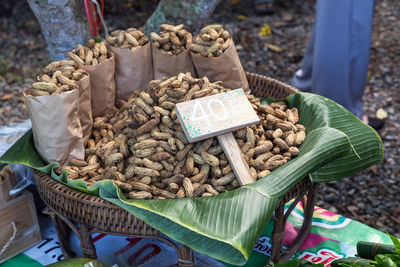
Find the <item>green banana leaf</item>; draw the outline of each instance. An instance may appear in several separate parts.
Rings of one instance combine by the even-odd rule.
[[[97,195],[123,208],[173,239],[213,258],[235,265],[243,265],[247,260],[259,236],[285,193],[293,186],[309,174],[313,182],[324,182],[344,178],[381,161],[383,157],[383,149],[381,141],[373,129],[360,121],[344,108],[332,101],[317,95],[305,93],[297,93],[286,98],[289,107],[298,107],[301,118],[300,122],[307,127],[307,138],[300,148],[300,155],[267,176],[252,184],[211,197],[157,200],[138,200],[126,199],[122,193],[110,180],[98,182],[88,188],[83,180],[69,180],[65,171],[60,177],[54,173],[57,163],[46,165],[34,149],[32,131],[27,133],[0,158],[0,163],[15,163],[24,164],[48,173],[55,179],[71,187],[84,192]]]

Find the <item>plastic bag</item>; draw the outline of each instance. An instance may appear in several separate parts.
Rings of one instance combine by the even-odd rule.
[[[13,164],[9,166],[13,169],[17,183],[9,192],[9,195],[12,197],[19,194],[21,192],[30,185],[35,183],[33,173],[30,168],[24,165],[18,164]]]
[[[32,127],[31,122],[29,119],[20,123],[15,123],[8,126],[0,126],[0,156],[2,156],[16,141]]]

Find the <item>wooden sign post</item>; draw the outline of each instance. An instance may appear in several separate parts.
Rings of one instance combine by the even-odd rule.
[[[232,133],[234,131],[261,122],[242,89],[234,90],[202,98],[176,104],[175,110],[182,127],[189,142],[193,143],[202,140],[216,136],[240,184],[243,185],[254,182],[247,163]]]

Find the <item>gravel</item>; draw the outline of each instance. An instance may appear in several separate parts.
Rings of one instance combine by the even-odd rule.
[[[351,177],[334,182],[321,185],[317,205],[361,222],[382,231],[387,231],[400,237],[400,140],[398,136],[400,132],[400,90],[399,82],[400,64],[400,16],[400,2],[391,0],[382,0],[378,2],[375,10],[369,74],[363,105],[365,114],[373,117],[380,107],[388,113],[385,128],[379,133],[384,145],[385,155],[383,162]],[[314,20],[315,1],[308,0],[278,1],[277,12],[269,16],[256,16],[251,1],[243,1],[223,0],[210,21],[224,24],[233,34],[235,43],[245,70],[266,75],[290,84],[292,75],[299,67]],[[41,68],[50,61],[43,36],[40,33],[40,27],[25,0],[3,0],[0,12],[0,115],[0,126],[28,118],[21,92],[30,85]],[[141,27],[156,6],[156,1],[107,1],[105,18],[110,30],[131,26]],[[271,35],[259,36],[260,29],[267,24],[271,28]]]

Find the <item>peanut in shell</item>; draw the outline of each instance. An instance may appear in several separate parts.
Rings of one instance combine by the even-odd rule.
[[[54,92],[58,89],[57,88],[56,84],[48,82],[36,82],[32,84],[32,88],[36,89],[37,90],[41,90],[46,91],[50,93]]]
[[[213,155],[206,152],[202,152],[201,155],[201,156],[205,162],[211,166],[213,166],[214,167],[219,165],[219,159]]]
[[[193,193],[194,191],[193,186],[191,180],[186,177],[185,177],[182,184],[185,191],[185,195],[188,197],[193,197]]]
[[[128,198],[133,199],[150,199],[152,198],[152,194],[149,192],[145,191],[141,191],[135,192],[133,191],[128,193]]]

